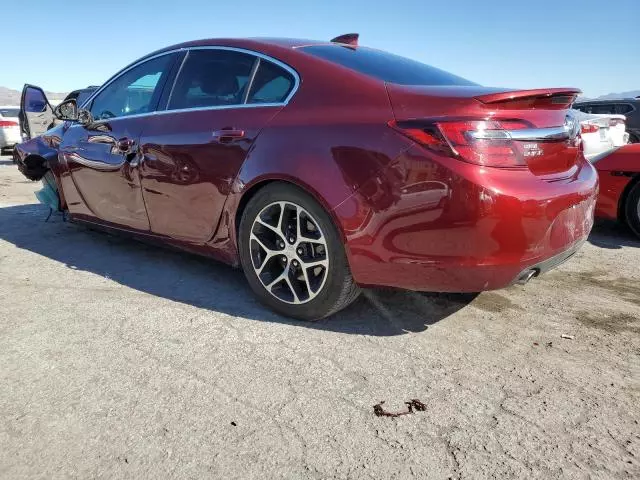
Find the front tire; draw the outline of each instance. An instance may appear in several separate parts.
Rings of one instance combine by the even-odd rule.
[[[640,236],[640,180],[632,188],[627,197],[625,208],[625,217],[628,225],[639,238]]]
[[[282,315],[310,321],[327,317],[346,307],[356,299],[359,293],[350,271],[341,237],[327,212],[308,194],[292,185],[280,182],[269,184],[260,190],[251,198],[242,215],[239,231],[239,253],[242,266],[250,286],[261,302]]]

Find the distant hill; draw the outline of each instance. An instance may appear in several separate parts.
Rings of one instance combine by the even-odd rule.
[[[598,97],[597,96],[597,100],[607,100],[611,99],[630,98],[634,98],[640,96],[640,90],[633,90],[631,91],[624,92],[618,93],[612,93]]]
[[[15,90],[0,86],[0,105],[4,105],[19,106],[21,97],[21,91]],[[44,91],[50,102],[54,105],[62,101],[66,97],[67,93],[62,93]]]

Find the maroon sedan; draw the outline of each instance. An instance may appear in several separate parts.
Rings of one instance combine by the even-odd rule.
[[[219,39],[190,42],[156,51],[119,71],[78,108],[72,100],[57,107],[56,116],[64,122],[38,136],[50,107],[39,88],[28,86],[23,93],[24,127],[35,137],[16,148],[15,159],[23,173],[33,179],[43,178],[47,186],[38,197],[75,221],[126,232],[210,256],[243,269],[252,289],[264,303],[284,315],[311,320],[334,314],[357,298],[360,286],[383,285],[424,291],[477,292],[525,282],[566,260],[581,246],[592,226],[598,175],[580,153],[577,123],[568,111],[579,89],[509,90],[483,87],[449,73],[409,59],[357,45],[357,36],[344,36],[329,42],[283,39]]]

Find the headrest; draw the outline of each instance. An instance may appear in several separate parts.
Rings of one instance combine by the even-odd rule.
[[[209,72],[200,78],[200,87],[203,92],[209,95],[222,96],[235,95],[239,89],[239,83],[237,77],[233,73],[226,71],[220,71],[213,74]]]

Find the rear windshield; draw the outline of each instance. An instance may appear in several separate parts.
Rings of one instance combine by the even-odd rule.
[[[386,82],[404,85],[455,86],[473,86],[477,84],[442,70],[410,59],[382,51],[364,47],[351,47],[339,45],[312,45],[299,48],[302,50],[317,57],[324,59]]]
[[[18,117],[19,113],[19,109],[17,108],[6,108],[0,107],[0,116],[7,117]]]

